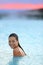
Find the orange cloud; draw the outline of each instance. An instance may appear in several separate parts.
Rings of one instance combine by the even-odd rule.
[[[29,4],[17,3],[9,3],[5,4],[0,4],[0,9],[10,9],[8,10],[13,9],[19,10],[18,9],[20,10],[23,9],[23,10],[28,9],[36,9],[43,8],[43,4]]]

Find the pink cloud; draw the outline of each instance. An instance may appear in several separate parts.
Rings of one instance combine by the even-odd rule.
[[[23,10],[28,9],[36,9],[43,8],[43,4],[29,4],[17,3],[8,3],[10,4],[6,3],[8,4],[0,4],[0,9],[10,9],[8,10],[13,9],[19,10],[18,9],[20,10],[23,9]]]

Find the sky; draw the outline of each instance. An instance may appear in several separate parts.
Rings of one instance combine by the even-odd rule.
[[[15,10],[21,9],[25,10],[26,9],[34,9],[43,8],[43,0],[0,0],[0,10],[3,9],[17,9]]]
[[[37,4],[41,3],[42,5],[43,1],[43,0],[0,0],[0,3],[11,3],[9,2],[13,3],[17,2],[15,3],[34,3],[32,4],[39,3]]]

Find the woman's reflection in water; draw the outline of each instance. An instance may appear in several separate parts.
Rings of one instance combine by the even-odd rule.
[[[19,60],[20,62],[23,57],[13,57],[12,60],[7,64],[10,65],[19,65]]]

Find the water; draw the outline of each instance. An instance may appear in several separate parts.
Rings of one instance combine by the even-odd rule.
[[[0,20],[0,65],[43,65],[43,20],[35,20],[31,19],[33,20],[28,19],[18,18],[8,18]],[[11,32],[16,32],[14,33],[18,34],[19,38],[20,45],[21,45],[27,55],[28,56],[22,57],[13,57],[13,53],[12,55],[13,51],[9,46],[8,43],[8,38],[9,34],[13,33]]]

